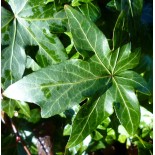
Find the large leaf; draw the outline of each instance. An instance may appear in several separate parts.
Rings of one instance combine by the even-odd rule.
[[[57,37],[57,36],[50,33],[50,26],[51,24],[62,27],[63,23],[63,19],[61,18],[54,17],[54,10],[53,5],[45,5],[43,0],[42,0],[37,3],[33,0],[22,0],[24,1],[16,0],[14,1],[10,0],[8,2],[12,9],[13,13],[8,11],[3,8],[2,11],[2,24],[3,40],[2,44],[8,46],[4,50],[2,54],[2,77],[5,78],[5,87],[21,78],[23,74],[25,68],[26,58],[24,48],[29,45],[39,45],[39,50],[37,56],[38,64],[45,67],[50,64],[61,62],[61,61],[66,59],[67,57],[63,46]]]
[[[91,51],[95,52],[96,56],[107,72],[108,73],[110,73],[108,69],[108,62],[109,64],[108,55],[110,54],[110,50],[108,42],[106,38],[102,32],[97,28],[97,26],[80,13],[74,9],[69,6],[66,5],[65,8],[66,12],[69,22],[70,29],[73,37],[75,47],[79,50],[84,50]]]
[[[112,91],[113,94],[115,99],[114,106],[116,113],[118,118],[121,123],[125,128],[130,135],[134,135],[139,125],[140,119],[140,109],[138,100],[134,92],[131,88],[124,85],[122,85],[118,84],[116,80],[113,78],[114,83]]]
[[[103,122],[103,120],[113,113],[113,106],[112,108],[113,98],[109,88],[109,90],[107,91],[101,96],[94,101],[94,99],[90,101],[86,104],[84,104],[76,116],[73,122],[71,136],[67,145],[67,147],[72,147],[78,144],[94,130],[98,127],[97,126]]]
[[[72,36],[74,40],[74,44],[76,48],[86,51],[92,51],[96,54],[87,61],[77,60],[71,60],[44,68],[35,72],[12,85],[5,90],[4,95],[10,98],[35,103],[41,106],[42,114],[43,117],[49,117],[52,115],[60,113],[72,106],[79,103],[86,98],[98,95],[94,102],[89,102],[82,106],[74,121],[71,136],[69,143],[69,147],[73,146],[79,143],[89,134],[107,117],[112,113],[112,105],[114,102],[114,107],[118,118],[120,122],[125,128],[130,135],[134,135],[136,132],[139,124],[140,116],[139,102],[135,93],[135,89],[141,91],[142,93],[149,94],[146,82],[136,73],[132,71],[126,71],[133,68],[138,64],[139,58],[139,52],[131,52],[131,47],[130,43],[118,48],[114,51],[110,51],[106,37],[102,33],[91,21],[87,19],[80,13],[69,6],[65,6]],[[105,91],[100,94],[97,93],[101,91],[99,90]],[[99,113],[103,117],[98,117]],[[110,104],[110,109],[107,108]],[[131,75],[131,78],[127,76]],[[74,136],[75,133],[78,136]],[[108,87],[110,84],[111,88]]]
[[[48,117],[52,115],[60,113],[72,106],[79,103],[86,98],[94,94],[99,89],[105,85],[109,84],[110,77],[106,73],[103,69],[101,64],[94,63],[90,63],[79,60],[71,60],[63,63],[42,69],[29,75],[25,77],[21,80],[10,86],[4,93],[7,97],[12,98],[18,100],[30,102],[35,103],[41,106],[42,110],[42,117]]]
[[[2,28],[4,28],[5,35],[3,36],[2,34],[2,38],[5,46],[6,45],[9,44],[9,46],[4,49],[2,53],[2,81],[4,85],[2,86],[5,88],[9,85],[21,78],[24,72],[26,60],[26,56],[24,50],[24,48],[22,47],[16,42],[17,24],[16,20],[12,21],[11,21],[13,18],[13,14],[3,8],[2,9]],[[7,24],[12,23],[9,25]],[[8,15],[8,19],[7,17]],[[10,30],[12,31],[9,31]]]

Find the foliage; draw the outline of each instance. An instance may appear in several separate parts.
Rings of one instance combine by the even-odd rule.
[[[126,143],[126,148],[130,151],[130,147],[137,146],[139,155],[145,152],[152,154],[152,145],[150,142],[152,139],[153,120],[152,112],[152,37],[152,24],[151,20],[146,20],[145,14],[151,4],[146,1],[140,0],[131,1],[117,0],[111,0],[107,2],[88,0],[64,0],[60,1],[48,0],[42,0],[38,1],[32,0],[7,0],[2,7],[2,91],[2,110],[4,113],[3,120],[6,125],[5,115],[9,116],[12,125],[18,125],[18,134],[14,131],[13,135],[9,128],[6,132],[2,132],[2,146],[8,145],[8,148],[13,145],[15,136],[20,136],[26,143],[31,153],[36,154],[40,151],[46,152],[46,150],[39,150],[38,145],[39,138],[43,136],[48,141],[47,134],[52,140],[52,150],[55,154],[76,155],[85,154],[106,148],[115,142]],[[17,144],[17,147],[11,147],[12,153],[17,154],[25,154],[22,145]],[[8,149],[4,149],[1,154],[9,154]],[[23,121],[26,122],[23,126]]]

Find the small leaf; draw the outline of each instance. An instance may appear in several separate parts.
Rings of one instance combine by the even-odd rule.
[[[78,60],[74,60],[66,61],[62,63],[45,68],[35,72],[25,77],[14,84],[8,87],[4,93],[5,96],[18,100],[23,101],[35,103],[41,106],[42,110],[42,117],[48,117],[60,113],[74,105],[79,103],[86,98],[96,93],[102,86],[106,86],[109,82],[110,77],[105,74],[106,73],[103,69],[101,64],[94,63],[89,63],[84,61]]]
[[[100,17],[101,11],[100,13],[100,8],[96,5],[95,5],[92,3],[87,3],[82,5],[81,4],[78,8],[80,12],[81,10],[81,13],[87,17],[87,19],[92,20],[94,22]]]
[[[72,6],[79,6],[80,4],[80,2],[87,3],[91,2],[93,0],[72,0]]]
[[[27,56],[26,64],[26,68],[29,68],[27,69],[31,68],[33,70],[31,71],[36,71],[42,68],[29,56]]]
[[[20,108],[20,111],[18,111],[28,117],[30,117],[30,109],[28,104],[24,102],[22,102],[16,101],[17,106]]]
[[[12,118],[14,115],[15,110],[16,106],[16,104],[15,100],[9,99],[5,99],[3,100],[2,101],[1,106],[2,110],[6,112],[9,117]]]
[[[119,15],[115,24],[113,32],[113,48],[114,50],[121,46],[122,44],[126,42],[126,40],[129,40],[129,37],[127,31],[127,23],[126,19],[127,21],[126,17],[126,15],[127,17],[126,12],[122,11]]]
[[[140,54],[139,50],[135,50],[137,51],[131,53],[131,47],[129,43],[119,48],[111,53],[111,68],[112,74],[115,74],[116,75],[123,71],[134,68],[139,62]]]
[[[120,85],[130,86],[134,88],[140,92],[144,93],[145,94],[149,95],[151,94],[149,88],[148,90],[148,86],[146,82],[143,77],[140,76],[140,75],[133,71],[125,71],[121,73],[120,72],[118,76],[116,76],[116,79],[117,83],[122,84]]]
[[[39,122],[41,118],[40,113],[40,109],[32,109],[30,112],[30,117],[25,117],[25,118],[28,122],[35,123]]]

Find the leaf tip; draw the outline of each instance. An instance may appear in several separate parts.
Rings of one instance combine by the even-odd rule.
[[[70,6],[66,4],[65,4],[64,7],[64,9],[66,9]]]

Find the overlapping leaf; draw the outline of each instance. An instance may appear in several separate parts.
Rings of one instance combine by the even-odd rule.
[[[139,58],[139,52],[131,52],[130,43],[118,48],[114,51],[110,51],[110,49],[106,38],[100,30],[89,20],[80,13],[69,6],[65,6],[66,13],[68,18],[69,24],[75,47],[79,50],[92,51],[96,54],[89,61],[75,60],[71,60],[42,69],[23,78],[23,79],[12,85],[4,92],[4,95],[10,98],[29,102],[33,102],[41,106],[43,117],[47,117],[61,112],[74,105],[79,103],[87,97],[92,97],[98,93],[101,88],[105,89],[103,94],[99,95],[94,102],[89,102],[82,106],[82,107],[74,120],[71,137],[68,143],[68,147],[76,146],[79,143],[89,134],[107,117],[112,113],[112,104],[114,105],[115,111],[120,122],[123,125],[130,135],[134,135],[138,127],[140,118],[140,112],[138,100],[134,91],[136,89],[148,95],[149,93],[146,82],[136,73],[132,71],[126,71],[133,68],[138,64]],[[108,85],[112,86],[108,89]]]
[[[97,126],[103,122],[103,120],[113,113],[113,109],[112,105],[113,101],[113,94],[112,96],[111,91],[109,88],[109,90],[105,92],[102,96],[98,97],[94,102],[94,99],[83,105],[78,113],[75,118],[72,127],[72,132],[71,136],[67,145],[67,147],[72,147],[78,144],[86,138],[91,132],[97,128]]]
[[[57,36],[50,33],[50,26],[51,24],[56,27],[62,27],[64,20],[61,16],[55,14],[53,5],[45,5],[43,0],[37,2],[33,0],[25,0],[21,1],[17,0],[13,1],[14,0],[9,0],[8,2],[12,9],[13,13],[10,12],[3,8],[2,9],[2,40],[3,40],[2,44],[8,46],[4,50],[2,54],[2,76],[5,80],[4,87],[5,87],[21,78],[25,69],[26,57],[24,49],[27,45],[39,45],[39,50],[37,54],[37,59],[39,64],[44,67],[50,64],[58,63],[67,58],[65,51],[63,46],[57,37]]]
[[[79,11],[82,11],[80,12],[88,18],[86,19],[89,19],[95,22],[100,16],[101,13],[99,7],[98,6],[93,4],[94,3],[88,3],[84,4],[78,7]]]
[[[80,13],[69,6],[66,5],[65,8],[66,12],[69,22],[70,29],[73,37],[75,47],[79,50],[94,51],[98,59],[105,69],[106,71],[107,69],[107,73],[110,73],[108,69],[108,62],[109,64],[108,56],[110,52],[109,44],[108,43],[106,38],[102,32],[97,28],[97,26],[88,19],[85,17]]]
[[[87,3],[91,2],[93,0],[72,0],[72,6],[79,6],[80,4],[80,2]]]
[[[72,106],[79,103],[84,99],[92,95],[99,89],[101,85],[106,87],[109,81],[110,77],[106,73],[101,66],[101,64],[84,62],[79,60],[70,60],[72,61],[67,61],[63,63],[42,69],[25,77],[21,80],[10,86],[4,93],[7,97],[12,98],[18,100],[30,102],[35,103],[41,106],[42,110],[42,117],[48,117],[52,115],[60,113]]]
[[[114,106],[119,120],[124,126],[131,135],[135,133],[138,127],[139,126],[134,124],[136,119],[138,125],[139,123],[140,115],[139,104],[136,96],[134,92],[133,88],[138,89],[143,92],[148,93],[147,84],[143,81],[145,80],[139,81],[139,79],[143,79],[134,72],[132,74],[132,79],[128,81],[128,85],[126,87],[126,82],[118,83],[119,73],[123,79],[122,74],[126,70],[134,68],[139,62],[139,57],[140,53],[138,51],[131,53],[131,47],[129,43],[121,47],[114,51],[109,52],[108,46],[103,46],[102,39],[97,39],[101,37],[100,30],[98,29],[85,18],[76,11],[68,6],[66,6],[66,12],[68,17],[70,28],[74,41],[75,46],[84,50],[90,50],[94,51],[97,59],[102,64],[103,68],[106,68],[108,73],[112,76],[113,82],[113,86],[110,88],[113,95],[113,98],[115,102]],[[72,131],[71,137],[72,137],[69,141],[69,146],[76,145],[83,139],[82,135],[79,136],[79,140],[76,135],[74,138],[74,134],[80,132],[83,127],[84,122],[78,124],[78,128],[76,124],[78,119],[85,121],[87,128],[85,128],[83,135],[88,135],[94,128],[90,124],[95,121],[93,119],[87,120],[89,117],[86,119],[81,119],[81,115],[77,115],[73,123],[74,125]],[[102,104],[105,105],[105,102],[102,98]],[[85,116],[90,116],[91,111]],[[98,115],[94,113],[94,119]],[[98,114],[102,109],[98,109]],[[83,107],[79,113],[82,113]],[[97,40],[97,44],[94,43]],[[104,61],[108,59],[110,61]],[[97,122],[100,122],[99,118]],[[119,105],[120,109],[117,106]],[[77,34],[79,34],[78,36],[77,38]]]

